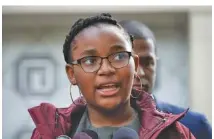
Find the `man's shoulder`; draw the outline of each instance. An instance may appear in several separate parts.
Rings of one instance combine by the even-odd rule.
[[[156,104],[158,109],[162,111],[167,113],[178,114],[183,112],[187,109],[179,106],[178,106],[165,102],[158,100],[157,99]],[[200,121],[206,120],[205,116],[202,114],[201,113],[190,110],[186,113],[185,117],[188,119],[191,118],[191,121],[195,120]]]
[[[179,121],[183,124],[190,129],[190,130],[194,135],[197,138],[202,138],[211,139],[212,137],[212,130],[210,125],[207,119],[203,114],[190,110],[186,113],[186,115]],[[157,109],[161,110],[162,111],[167,113],[178,114],[183,112],[184,110],[185,112],[185,108],[184,108],[171,104],[158,100],[156,100]]]

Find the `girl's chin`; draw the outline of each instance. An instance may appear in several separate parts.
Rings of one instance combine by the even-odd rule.
[[[103,110],[107,112],[113,112],[118,109],[121,105],[124,105],[125,101],[124,102],[120,99],[121,100],[117,99],[119,100],[113,100],[115,101],[111,100],[102,101],[99,105],[99,107]]]

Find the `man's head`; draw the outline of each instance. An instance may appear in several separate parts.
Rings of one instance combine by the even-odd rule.
[[[141,79],[142,83],[142,86],[140,86],[140,84],[139,80],[135,80],[134,87],[139,89],[142,87],[146,92],[151,93],[154,86],[156,74],[156,47],[155,45],[156,41],[153,33],[146,25],[141,23],[137,21],[131,20],[124,20],[126,21],[121,21],[119,24],[131,35],[132,35],[134,39],[133,43],[133,47],[134,51],[139,57],[139,61],[138,74]]]

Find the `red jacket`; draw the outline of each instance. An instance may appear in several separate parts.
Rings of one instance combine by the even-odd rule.
[[[139,112],[139,116],[141,123],[141,127],[138,134],[139,134],[140,139],[196,139],[185,126],[177,121],[182,118],[188,110],[178,115],[167,114],[157,111],[154,101],[151,96],[144,92],[143,94],[138,100],[132,101],[132,106]],[[72,104],[67,108],[57,108],[52,105],[47,103],[43,103],[39,106],[29,109],[29,112],[36,126],[32,134],[31,139],[54,139],[60,135],[69,135],[71,132],[71,130],[76,128],[86,107],[86,105],[82,102],[82,98],[80,98],[74,102],[76,105]]]

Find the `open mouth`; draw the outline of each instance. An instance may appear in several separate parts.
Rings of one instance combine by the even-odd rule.
[[[112,83],[108,83],[110,84],[103,84],[97,87],[96,91],[103,96],[111,96],[117,94],[117,92],[118,92],[120,88],[118,84]]]

